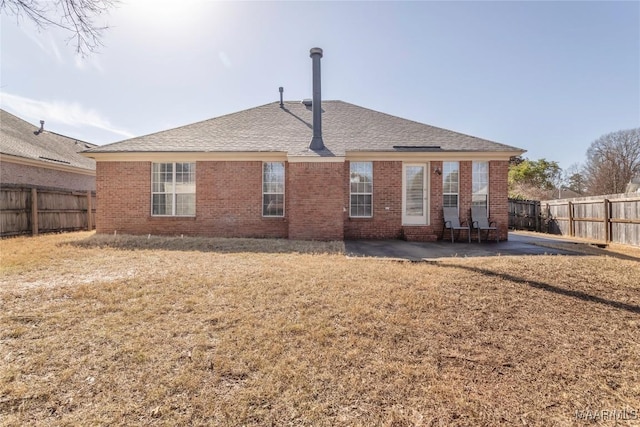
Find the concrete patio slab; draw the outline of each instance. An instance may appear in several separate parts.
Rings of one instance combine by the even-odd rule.
[[[347,256],[356,257],[369,257],[395,259],[414,261],[433,260],[441,258],[464,257],[511,256],[532,255],[576,255],[580,253],[541,246],[545,243],[562,242],[567,243],[566,239],[556,239],[552,236],[538,237],[523,235],[515,233],[509,233],[509,240],[500,242],[490,241],[479,243],[441,241],[433,242],[409,242],[401,240],[365,240],[345,241],[345,251]]]

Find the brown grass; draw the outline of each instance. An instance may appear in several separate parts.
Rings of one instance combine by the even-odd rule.
[[[341,244],[277,241],[93,236],[90,232],[0,240],[0,425],[339,425],[360,426],[501,425],[581,425],[575,411],[640,411],[640,267],[636,261],[608,256],[556,256],[449,259],[436,263],[413,263],[345,258],[340,252]],[[624,419],[623,426],[640,422]]]

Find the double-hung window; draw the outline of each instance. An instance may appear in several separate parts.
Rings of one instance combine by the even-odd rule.
[[[195,171],[195,163],[152,163],[152,215],[157,216],[195,216],[195,196],[196,192]]]
[[[443,162],[443,172],[442,176],[443,178],[443,207],[448,208],[459,208],[459,162]]]
[[[372,162],[350,162],[350,217],[372,217],[372,193],[373,171]]]
[[[489,171],[489,163],[486,161],[474,161],[472,165],[472,206],[481,206],[487,208],[488,206]]]
[[[283,162],[263,162],[263,188],[262,215],[268,217],[284,217],[285,173],[285,167]]]

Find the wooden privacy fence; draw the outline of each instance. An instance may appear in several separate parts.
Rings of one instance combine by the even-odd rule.
[[[89,191],[85,192],[29,186],[12,186],[4,184],[0,189],[0,236],[4,237],[25,234],[36,235],[41,232],[52,232],[82,230],[92,230],[95,226],[95,192]]]
[[[510,199],[508,200],[509,208],[509,228],[519,230],[542,231],[542,220],[540,206],[540,201]]]
[[[640,246],[640,195],[626,194],[611,195],[559,200],[542,201],[541,204],[547,228],[549,233],[566,235],[601,241]]]

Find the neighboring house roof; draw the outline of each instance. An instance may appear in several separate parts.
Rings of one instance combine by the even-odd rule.
[[[344,156],[348,152],[513,152],[520,154],[524,151],[518,148],[412,121],[340,101],[322,101],[322,131],[325,149],[321,151],[308,150],[312,135],[312,108],[300,102],[287,101],[281,109],[280,103],[276,102],[215,118],[176,128],[97,147],[86,151],[86,155],[93,153],[198,152],[283,152],[290,156]]]
[[[95,160],[79,155],[81,151],[97,146],[86,142],[54,133],[46,130],[37,135],[34,133],[40,128],[27,122],[4,110],[0,109],[0,154],[10,156],[39,164],[45,167],[53,165],[95,171]]]
[[[635,176],[637,177],[633,177],[627,185],[626,188],[625,193],[640,193],[640,176]]]

